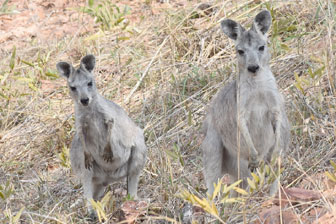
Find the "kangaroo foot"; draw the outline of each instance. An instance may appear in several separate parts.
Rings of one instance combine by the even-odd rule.
[[[255,170],[258,166],[259,167],[260,162],[260,158],[256,155],[252,155],[249,157],[249,161],[248,166],[251,171]]]

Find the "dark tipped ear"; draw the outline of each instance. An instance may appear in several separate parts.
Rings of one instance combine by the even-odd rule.
[[[241,33],[245,31],[245,29],[238,23],[230,19],[226,19],[222,21],[221,22],[221,28],[224,33],[225,34],[230,38],[234,40],[238,40],[237,39],[241,34]]]
[[[85,68],[87,71],[92,72],[93,68],[94,70],[95,64],[95,57],[92,55],[86,55],[86,56],[82,58],[80,65],[81,68]]]
[[[252,28],[253,29],[256,31],[260,31],[263,35],[264,34],[268,31],[270,27],[272,22],[272,18],[270,12],[267,10],[263,10],[255,17],[254,22]]]
[[[73,70],[72,64],[71,66],[69,63],[65,62],[60,62],[56,65],[59,75],[64,77],[68,79],[70,76]]]

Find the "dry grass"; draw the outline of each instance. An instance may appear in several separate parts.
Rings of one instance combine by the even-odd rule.
[[[14,191],[6,198],[0,200],[0,222],[7,223],[24,207],[21,217],[22,223],[85,223],[86,210],[83,202],[77,200],[82,198],[82,190],[68,168],[61,165],[59,155],[63,149],[69,147],[74,131],[73,107],[63,79],[45,74],[56,74],[55,64],[62,59],[78,63],[80,58],[87,53],[93,53],[97,58],[96,78],[99,90],[103,95],[121,105],[145,131],[147,145],[149,149],[148,160],[140,181],[139,196],[149,201],[146,215],[141,219],[146,223],[168,223],[169,218],[179,223],[185,202],[179,196],[181,190],[186,189],[201,197],[205,197],[205,187],[202,174],[202,161],[199,146],[202,139],[199,129],[205,113],[205,107],[219,88],[234,78],[236,70],[233,43],[224,36],[219,29],[219,21],[226,16],[249,25],[255,13],[266,7],[273,10],[273,23],[270,41],[273,56],[271,66],[280,88],[286,99],[288,115],[292,125],[292,143],[289,152],[283,160],[282,187],[296,186],[324,192],[319,176],[331,168],[328,160],[335,160],[336,151],[335,142],[335,108],[336,102],[335,67],[336,59],[335,43],[336,1],[312,0],[298,1],[269,1],[262,3],[255,1],[210,1],[213,12],[206,16],[197,9],[197,1],[186,1],[182,5],[175,2],[161,4],[155,1],[123,2],[132,4],[129,29],[132,33],[116,28],[99,35],[90,32],[84,36],[75,36],[43,45],[33,43],[25,48],[16,50],[14,69],[10,68],[12,52],[3,52],[0,61],[0,184],[4,187],[7,180]],[[261,190],[250,195],[245,203],[224,207],[220,217],[227,223],[249,223],[256,220],[264,202],[269,200]],[[113,197],[107,210],[111,223],[116,222],[120,214],[120,205],[125,199],[125,183],[119,183],[112,186]],[[322,208],[332,212],[333,200],[321,199],[310,203],[311,208]],[[309,223],[319,218],[305,219],[308,210],[292,207],[301,223]],[[209,222],[215,219],[203,213],[195,218],[200,222]],[[125,35],[128,40],[117,40]],[[29,67],[24,61],[35,64]]]

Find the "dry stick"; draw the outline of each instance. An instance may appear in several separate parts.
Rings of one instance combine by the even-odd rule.
[[[280,223],[283,224],[282,211],[282,202],[281,198],[282,200],[281,190],[280,181],[281,165],[281,157],[278,156],[278,177],[276,181],[278,181],[278,189],[279,195],[278,193],[279,207],[280,205],[279,209],[281,210],[279,210],[280,216]]]
[[[240,118],[240,83],[240,76],[238,71],[237,74],[237,86],[236,91],[237,97],[237,159],[238,171],[237,169],[238,174],[237,176],[239,181],[240,177],[240,130],[239,126]],[[246,223],[245,208],[244,209],[244,215],[243,219],[244,219],[243,223]]]
[[[148,73],[149,70],[154,61],[161,49],[165,44],[166,42],[169,38],[169,36],[167,36],[159,47],[155,54],[146,68],[141,77],[137,83],[134,87],[131,92],[128,96],[124,102],[124,103],[128,103],[130,99],[136,90],[138,89],[144,78]]]

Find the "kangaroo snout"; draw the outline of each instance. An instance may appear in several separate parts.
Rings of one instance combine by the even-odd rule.
[[[248,69],[248,71],[252,73],[256,73],[259,69],[259,65],[249,65],[247,69]]]
[[[82,105],[87,106],[89,102],[89,98],[82,98],[80,101]]]

